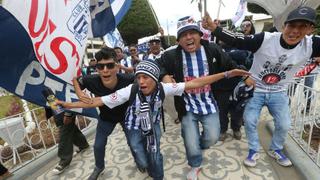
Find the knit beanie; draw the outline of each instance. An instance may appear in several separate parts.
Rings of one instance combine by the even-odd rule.
[[[135,74],[136,76],[140,73],[141,73],[145,74],[149,76],[157,82],[159,82],[158,81],[160,74],[160,70],[158,65],[155,61],[151,60],[143,60],[136,66],[136,70]]]
[[[194,19],[194,18],[190,16],[185,16],[187,17],[180,18],[177,23],[177,39],[179,40],[180,37],[182,33],[188,30],[193,30],[197,31],[202,37],[203,33],[200,29],[200,28],[197,23]]]

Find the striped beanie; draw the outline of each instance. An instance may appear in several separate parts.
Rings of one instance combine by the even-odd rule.
[[[155,61],[151,60],[143,60],[145,61],[141,61],[136,67],[136,71],[135,73],[136,77],[139,73],[143,73],[149,76],[155,80],[157,83],[160,75],[160,70],[158,65]]]

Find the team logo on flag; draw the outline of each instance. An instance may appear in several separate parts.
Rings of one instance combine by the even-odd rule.
[[[67,26],[70,32],[74,34],[75,36],[75,38],[79,43],[82,47],[84,41],[83,40],[87,38],[89,24],[87,20],[89,15],[89,0],[82,0],[76,5],[72,11],[71,15],[68,20],[67,22]]]

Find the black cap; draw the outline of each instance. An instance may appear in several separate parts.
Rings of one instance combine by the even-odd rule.
[[[305,7],[300,7],[290,12],[285,22],[285,24],[292,21],[300,20],[304,20],[309,22],[313,24],[317,23],[316,22],[316,11],[313,9],[309,7],[303,6]]]

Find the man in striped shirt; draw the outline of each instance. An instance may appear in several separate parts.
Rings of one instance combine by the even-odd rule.
[[[160,96],[160,86],[163,86],[164,96],[181,96],[184,92],[195,88],[199,88],[212,83],[218,80],[225,78],[237,76],[250,75],[246,71],[237,69],[199,78],[194,79],[185,83],[169,83],[167,84],[158,82],[160,71],[157,63],[151,60],[141,61],[137,66],[135,73],[139,88],[139,91],[134,96],[134,100],[127,110],[125,120],[125,124],[128,131],[128,138],[129,144],[133,151],[141,156],[145,155],[145,161],[148,162],[148,172],[150,176],[157,180],[162,180],[164,175],[163,170],[163,160],[162,155],[160,152],[160,139],[161,133],[159,124],[161,117],[160,108],[162,107],[163,103]],[[99,97],[94,98],[92,103],[87,104],[81,101],[72,103],[67,103],[59,101],[58,103],[66,108],[93,107],[101,106],[105,105],[111,108],[118,106],[130,100],[133,85],[128,86],[119,90],[112,94],[107,96]]]
[[[202,33],[195,20],[192,17],[188,16],[178,20],[178,30],[177,37],[179,44],[178,46],[169,50],[165,51],[161,58],[157,60],[161,66],[162,82],[172,82],[171,76],[173,77],[175,82],[188,82],[200,77],[206,77],[210,75],[229,70],[234,69],[236,65],[227,54],[223,52],[219,46],[213,43],[201,39]],[[187,176],[188,179],[197,179],[202,161],[202,150],[207,149],[218,141],[220,130],[219,114],[217,113],[216,102],[213,96],[213,85],[208,84],[202,87],[186,90],[181,97],[175,97],[175,107],[178,113],[178,116],[181,122],[181,129],[187,156],[188,163],[191,169]],[[199,124],[202,124],[203,130],[200,134]]]

